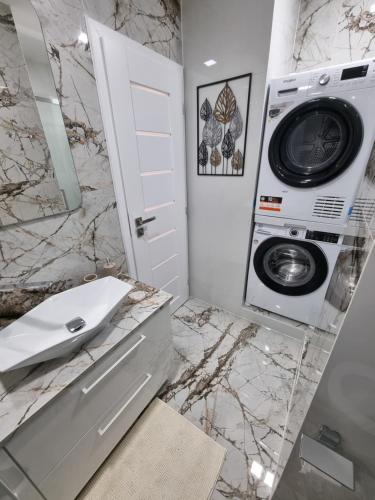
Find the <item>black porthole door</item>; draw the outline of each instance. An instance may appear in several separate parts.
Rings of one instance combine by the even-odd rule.
[[[331,97],[314,99],[302,104],[289,113],[279,124],[272,136],[269,147],[269,160],[272,171],[285,184],[296,187],[307,188],[321,185],[335,178],[350,166],[360,149],[363,137],[363,127],[360,115],[351,104],[343,100]]]
[[[327,276],[328,270],[328,265],[327,260],[322,250],[314,243],[298,240],[276,237],[271,237],[260,244],[254,255],[253,262],[255,271],[258,277],[268,288],[281,294],[294,296],[305,295],[314,291],[320,287],[324,282]]]

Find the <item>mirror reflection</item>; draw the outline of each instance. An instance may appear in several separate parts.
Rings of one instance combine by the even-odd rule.
[[[44,217],[75,209],[80,206],[81,198],[79,186],[50,65],[46,47],[39,20],[29,0],[9,0],[0,2],[0,226],[4,226]]]

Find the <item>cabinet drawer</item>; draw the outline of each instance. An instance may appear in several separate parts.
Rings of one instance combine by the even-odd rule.
[[[170,341],[170,321],[167,309],[158,312],[130,335],[112,352],[106,356],[46,408],[39,413],[34,420],[22,427],[10,441],[6,447],[10,453],[35,483],[39,484],[76,444],[78,440],[112,408],[118,401],[122,400],[137,379],[144,373],[153,373],[165,355],[165,350]]]
[[[167,377],[168,364],[165,358],[156,373],[145,373],[140,376],[129,393],[97,424],[84,436],[80,439],[71,452],[50,473],[38,486],[43,495],[49,500],[73,500],[106,458],[157,392]]]
[[[15,464],[4,450],[0,448],[0,500],[43,500],[42,496],[39,493],[34,487],[19,467]]]

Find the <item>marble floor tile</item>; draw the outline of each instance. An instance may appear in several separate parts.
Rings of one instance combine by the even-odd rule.
[[[226,459],[213,496],[213,500],[232,499],[268,499],[272,488],[264,482],[266,472],[276,475],[284,434],[291,447],[292,443],[285,429],[295,379],[303,349],[303,342],[270,329],[237,317],[219,308],[196,299],[190,299],[171,317],[175,356],[170,382],[161,395],[165,401],[227,449]],[[306,380],[310,378],[310,371],[306,366]]]

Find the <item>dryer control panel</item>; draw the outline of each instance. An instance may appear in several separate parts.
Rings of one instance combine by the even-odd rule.
[[[312,71],[308,83],[308,89],[307,94],[310,95],[322,94],[330,92],[330,89],[335,89],[336,91],[357,89],[362,88],[375,87],[375,64],[373,60],[368,60],[362,64],[354,63],[347,65],[334,66],[330,68],[326,68],[320,72],[319,70]]]
[[[362,88],[375,87],[375,59],[369,59],[358,62],[348,63],[300,73],[294,73],[284,77],[272,80],[270,84],[270,95],[269,100],[273,103],[287,99],[297,99],[309,95],[320,95],[329,94],[334,88],[336,92],[338,91],[347,91]]]
[[[306,226],[296,224],[291,225],[289,224],[279,225],[256,222],[255,224],[253,237],[257,239],[259,235],[276,236],[284,238],[289,238],[299,240],[309,240],[324,243],[341,244],[343,240],[343,235],[338,233],[329,232],[311,229],[307,229]]]

